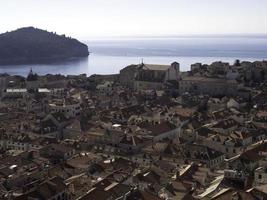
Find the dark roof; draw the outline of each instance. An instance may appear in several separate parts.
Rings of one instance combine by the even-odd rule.
[[[168,144],[166,148],[164,149],[164,153],[170,155],[178,155],[176,154],[180,151],[179,150],[175,144]]]
[[[115,198],[119,198],[126,195],[127,193],[131,191],[131,187],[127,185],[119,183],[120,184],[118,184],[113,187],[112,187],[106,191],[110,191]]]
[[[43,131],[44,132],[53,132],[57,130],[57,126],[52,119],[47,119],[49,120],[41,121],[41,128]]]
[[[79,199],[80,200],[107,200],[111,198],[112,197],[112,193],[109,191],[102,190],[97,188],[92,188],[94,189],[90,190],[90,192]]]
[[[44,200],[49,199],[60,193],[62,193],[66,188],[67,187],[64,182],[60,177],[55,177],[51,179],[46,181],[45,181],[38,186],[37,188],[30,192],[15,198],[15,200],[20,200],[37,199]]]
[[[175,191],[183,192],[187,193],[188,192],[192,189],[192,185],[188,183],[186,183],[181,180],[175,180],[173,181],[167,186],[167,190],[171,192],[173,194],[175,194]]]
[[[37,81],[38,77],[39,76],[35,73],[33,73],[32,69],[31,69],[28,75],[26,80],[29,81]]]
[[[195,130],[199,136],[208,137],[208,135],[212,133],[213,132],[215,132],[206,127],[203,126]]]
[[[125,144],[135,146],[137,146],[143,143],[143,140],[140,138],[136,136],[133,136],[125,135],[120,142],[121,144]]]
[[[239,123],[233,119],[228,119],[220,121],[218,123],[213,126],[213,128],[220,128],[227,129],[232,127],[235,126],[239,125]]]
[[[267,149],[267,142],[263,143],[259,145],[252,149],[248,150],[241,154],[240,159],[241,157],[241,160],[247,161],[251,162],[249,161],[256,162],[263,158],[262,157],[259,152],[264,151],[266,151]]]
[[[153,170],[150,170],[149,168],[149,170],[139,174],[138,173],[136,177],[140,180],[144,182],[150,183],[153,184],[160,184],[160,182],[161,176],[158,174]]]
[[[206,162],[217,158],[223,155],[224,154],[220,152],[205,146],[196,144],[189,144],[186,146],[185,153],[186,158],[200,160]]]
[[[126,117],[130,117],[132,115],[139,115],[145,113],[146,113],[145,107],[141,105],[136,105],[132,106],[121,109],[122,114]]]
[[[134,192],[130,194],[131,195],[127,197],[127,200],[161,200],[161,199],[153,194],[152,194],[149,192],[138,190]]]
[[[155,136],[168,132],[177,128],[175,125],[167,121],[163,122],[159,124],[153,125],[145,123],[143,123],[139,126],[146,129],[151,132],[151,134]]]
[[[64,122],[68,120],[63,113],[55,112],[56,113],[51,113],[52,116],[60,123]]]
[[[219,191],[219,194],[215,195],[210,199],[214,200],[226,200],[230,199],[247,200],[256,200],[257,198],[252,196],[250,193],[242,191],[238,191],[231,189],[227,190],[224,191],[226,192],[222,192],[220,193]]]

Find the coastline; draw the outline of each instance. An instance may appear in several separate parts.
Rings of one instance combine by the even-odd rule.
[[[17,65],[17,66],[25,64],[46,64],[60,62],[64,62],[77,59],[85,58],[89,58],[89,54],[86,56],[77,56],[73,57],[59,56],[52,57],[46,58],[48,57],[38,58],[25,58],[7,59],[0,59],[0,66],[9,65]]]

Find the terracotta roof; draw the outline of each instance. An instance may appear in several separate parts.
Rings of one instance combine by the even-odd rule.
[[[163,122],[159,124],[153,125],[147,124],[145,123],[141,124],[141,127],[147,129],[150,133],[151,131],[151,134],[155,136],[168,132],[177,128],[175,125],[167,121],[166,121],[164,122]]]

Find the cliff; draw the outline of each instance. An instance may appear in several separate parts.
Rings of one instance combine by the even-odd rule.
[[[75,39],[67,37],[64,35],[59,35],[39,29],[32,27],[28,27],[24,28],[18,29],[17,30],[0,34],[0,64],[15,64],[24,63],[37,62],[52,60],[57,60],[76,57],[85,57],[89,55],[88,49],[87,45],[84,44]]]

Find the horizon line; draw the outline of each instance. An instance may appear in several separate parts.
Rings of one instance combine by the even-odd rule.
[[[168,38],[232,38],[267,38],[267,33],[236,33],[214,34],[205,34],[199,33],[201,34],[180,34],[160,35],[146,35],[148,34],[140,35],[123,35],[101,36],[77,36],[77,38],[84,39],[100,39],[111,38],[118,39],[137,38],[163,38],[161,39]]]
[[[112,38],[116,39],[121,38],[119,39],[136,38],[163,38],[161,39],[168,38],[232,38],[267,38],[267,33],[193,33],[173,34],[159,34],[161,35],[153,34],[148,34],[127,35],[87,35],[89,36],[75,34],[67,33],[60,33],[56,31],[55,31],[58,35],[62,35],[63,34],[73,38],[77,38],[81,40],[88,39],[99,39]],[[38,27],[32,26],[24,26],[26,27],[22,27],[15,29],[2,32],[0,34],[5,34],[3,33],[15,31],[19,29],[32,27],[38,29],[46,31],[51,32],[51,30],[43,29]]]

